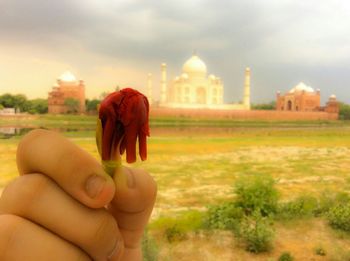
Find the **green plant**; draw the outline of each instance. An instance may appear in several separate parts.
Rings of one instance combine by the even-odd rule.
[[[165,236],[169,243],[170,242],[181,241],[186,239],[187,237],[187,235],[183,228],[175,224],[165,229]]]
[[[261,216],[260,212],[256,212],[251,216],[247,216],[243,219],[241,223],[238,237],[243,240],[243,242],[247,251],[255,253],[265,252],[270,250],[272,248],[274,235],[274,231],[271,226],[269,219],[266,217]]]
[[[279,258],[278,261],[293,261],[294,259],[294,257],[288,252],[283,252]]]
[[[324,248],[320,246],[319,246],[315,248],[315,254],[321,256],[326,256],[326,252]]]
[[[252,213],[257,210],[260,211],[262,216],[267,216],[272,215],[276,212],[278,199],[278,193],[275,187],[275,183],[274,179],[270,176],[263,175],[265,176],[257,176],[249,177],[245,176],[239,179],[235,186],[236,199],[236,203],[238,207],[242,208],[247,215],[253,214]]]
[[[227,202],[217,206],[209,206],[206,217],[204,221],[204,227],[207,228],[218,229],[237,230],[239,223],[243,216],[243,213],[242,208],[237,207],[233,202]]]
[[[329,223],[333,228],[342,230],[350,232],[350,203],[346,203],[348,204],[339,204],[329,210],[327,217]]]
[[[282,219],[288,220],[297,218],[306,217],[312,217],[318,208],[318,201],[316,198],[309,196],[301,196],[292,201],[287,202],[279,204],[277,214],[277,218]]]
[[[146,261],[157,261],[158,259],[158,251],[159,253],[158,247],[154,239],[154,238],[149,235],[148,230],[146,230],[143,236],[142,241],[142,246],[143,260]]]

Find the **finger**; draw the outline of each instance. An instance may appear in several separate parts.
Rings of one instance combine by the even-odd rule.
[[[20,217],[12,215],[0,215],[0,260],[4,261],[21,260],[31,261],[48,260],[54,261],[69,260],[75,261],[92,260],[83,251],[66,241],[37,225]]]
[[[0,200],[0,213],[14,214],[30,220],[42,226],[68,241],[81,248],[95,260],[104,260],[115,252],[120,255],[123,247],[123,242],[116,222],[112,215],[105,209],[91,209],[81,204],[68,195],[49,178],[40,174],[33,174],[20,177],[11,183],[4,191]]]
[[[23,138],[18,146],[17,153],[17,163],[20,174],[41,173],[48,176],[58,183],[60,187],[76,199],[87,206],[94,208],[98,208],[107,205],[114,196],[115,188],[113,180],[104,172],[102,167],[94,158],[74,144],[59,134],[54,132],[39,129],[30,132]]]
[[[116,195],[108,207],[111,212],[116,219],[125,244],[126,250],[139,247],[143,232],[147,224],[155,202],[157,189],[156,183],[148,173],[142,170],[131,169],[124,167],[123,173],[128,178],[128,187],[126,188],[122,185],[119,186],[118,180],[116,180]],[[114,179],[119,179],[116,175]]]

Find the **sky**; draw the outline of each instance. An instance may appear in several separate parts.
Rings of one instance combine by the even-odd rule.
[[[114,90],[117,85],[121,87],[130,86],[146,93],[147,74],[152,72],[155,97],[159,96],[160,82],[160,63],[165,62],[168,67],[168,79],[172,79],[181,74],[184,62],[189,59],[194,51],[207,65],[208,73],[218,75],[224,82],[224,102],[237,102],[242,100],[245,67],[251,67],[251,99],[253,103],[269,102],[275,100],[276,91],[285,92],[301,82],[321,91],[322,101],[325,102],[331,94],[335,94],[339,100],[350,103],[350,2],[346,0],[198,0],[62,0],[58,1],[36,0],[0,0],[0,93],[23,93],[29,98],[46,97],[52,86],[63,72],[69,70],[78,78],[85,81],[87,98],[97,98],[102,93]]]

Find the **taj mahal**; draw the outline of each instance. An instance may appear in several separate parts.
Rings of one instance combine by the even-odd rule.
[[[168,83],[167,78],[167,65],[164,63],[161,64],[160,98],[159,103],[159,107],[176,108],[194,108],[217,109],[242,110],[250,110],[250,69],[246,67],[243,91],[243,102],[235,104],[224,104],[223,98],[224,94],[224,86],[221,78],[212,74],[208,74],[206,64],[196,55],[194,55],[183,64],[183,65],[181,74]],[[151,104],[154,104],[152,82],[152,75],[148,74],[147,93],[148,98]]]

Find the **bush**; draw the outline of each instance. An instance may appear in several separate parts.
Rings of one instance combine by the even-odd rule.
[[[151,228],[159,230],[163,232],[166,239],[170,242],[172,242],[187,239],[187,232],[196,232],[203,227],[203,213],[198,211],[188,211],[183,213],[176,217],[160,217],[150,225]]]
[[[350,105],[348,104],[347,104],[340,102],[339,105],[339,118],[343,120],[350,120]]]
[[[277,213],[277,217],[280,219],[286,219],[286,220],[304,217],[310,217],[314,215],[318,208],[318,201],[316,198],[309,196],[301,196],[292,201],[279,204]]]
[[[158,247],[154,239],[150,236],[149,235],[147,230],[146,230],[143,236],[142,241],[142,246],[143,260],[146,261],[157,261],[158,259],[158,251],[159,253]]]
[[[272,215],[276,212],[278,199],[278,193],[275,187],[275,182],[272,177],[264,175],[265,176],[255,176],[252,178],[243,177],[236,183],[235,188],[235,192],[237,196],[236,201],[237,206],[244,210],[245,214],[249,215],[258,210],[262,216],[267,216]]]
[[[181,241],[187,238],[187,235],[183,228],[175,224],[165,229],[165,236],[169,243],[170,242]]]
[[[349,232],[350,232],[350,203],[346,203],[348,204],[339,204],[336,206],[330,209],[327,216],[329,224],[331,225],[331,227]]]
[[[243,240],[247,251],[255,253],[265,252],[271,249],[273,244],[274,232],[267,217],[263,217],[260,212],[256,212],[251,216],[247,216],[243,219],[241,223],[238,237]]]
[[[315,254],[321,256],[326,256],[326,252],[322,247],[318,247],[316,248],[315,249]]]
[[[209,228],[216,229],[233,230],[233,231],[237,230],[239,223],[243,216],[243,212],[241,208],[237,207],[236,206],[235,204],[231,202],[227,202],[217,206],[210,206],[208,209],[207,215],[205,220],[204,221],[204,227]]]
[[[289,252],[286,252],[282,253],[278,260],[279,261],[293,261],[294,259],[294,258]]]

